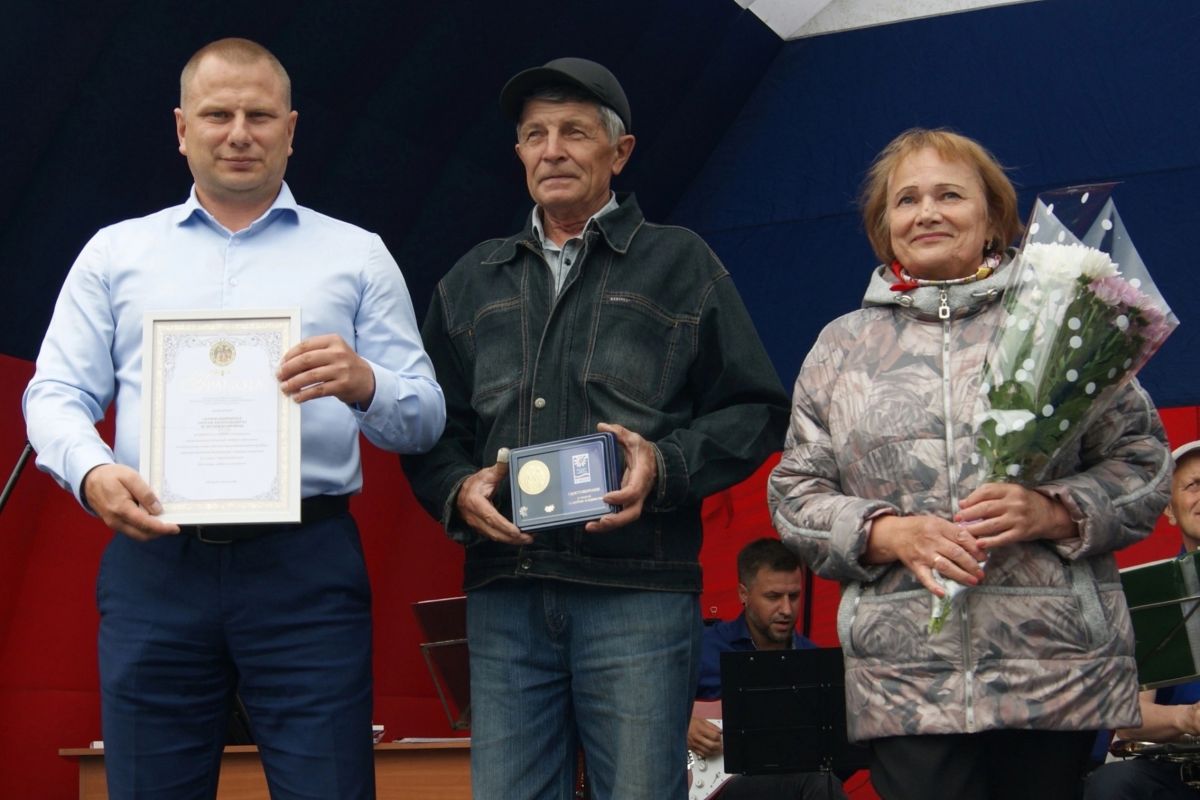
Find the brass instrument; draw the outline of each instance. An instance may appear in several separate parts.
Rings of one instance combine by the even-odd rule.
[[[1122,758],[1137,757],[1178,764],[1180,778],[1183,783],[1194,789],[1200,790],[1200,738],[1189,737],[1175,742],[1159,743],[1130,740],[1114,740],[1109,749],[1113,755]]]

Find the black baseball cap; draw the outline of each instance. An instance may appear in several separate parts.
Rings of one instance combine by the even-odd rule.
[[[579,89],[592,96],[599,102],[615,111],[623,123],[627,133],[631,132],[631,115],[628,100],[620,84],[610,71],[598,63],[583,58],[565,57],[547,62],[544,66],[531,68],[518,73],[505,84],[500,95],[500,106],[513,121],[519,121],[526,98],[536,90],[546,87],[564,85]]]

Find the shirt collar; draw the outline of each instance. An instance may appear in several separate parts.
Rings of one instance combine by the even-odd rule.
[[[732,622],[732,628],[737,640],[749,643],[751,649],[758,649],[756,644],[755,644],[747,623],[745,609]],[[800,649],[802,639],[798,633],[793,629],[791,633],[791,639],[787,649]]]
[[[270,207],[245,230],[251,231],[268,223],[277,217],[285,215],[298,220],[298,205],[286,182],[282,182],[280,191]],[[194,183],[187,199],[178,209],[175,224],[181,226],[194,219],[199,219],[222,230],[226,230],[199,201]]]
[[[560,249],[557,244],[546,238],[540,212],[540,206],[535,206],[532,212],[532,225],[536,238],[544,250],[548,248],[556,250]],[[610,192],[610,197],[608,201],[603,207],[590,217],[585,225],[584,230],[595,220],[616,209],[618,205],[615,193]]]

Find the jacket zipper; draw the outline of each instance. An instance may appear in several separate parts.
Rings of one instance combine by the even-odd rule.
[[[951,352],[951,310],[948,304],[948,289],[942,286],[939,290],[938,318],[942,321],[942,386],[947,474],[947,481],[952,514],[959,510],[959,501],[955,471],[951,374],[950,362]],[[964,677],[964,703],[967,732],[975,732],[975,714],[973,700],[973,681],[972,654],[968,605],[965,597],[960,600],[960,629],[963,641]]]

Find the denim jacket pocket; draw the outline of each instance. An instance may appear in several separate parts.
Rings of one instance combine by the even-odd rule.
[[[578,552],[585,557],[598,558],[636,559],[653,562],[662,558],[662,532],[660,527],[646,516],[626,526],[606,533],[589,533],[581,529],[576,544]]]
[[[604,294],[598,309],[597,329],[590,356],[587,380],[608,385],[623,395],[647,406],[657,407],[675,393],[676,387],[687,377],[681,373],[689,360],[681,353],[685,326],[675,317],[643,295],[611,291]],[[612,342],[621,342],[624,347],[612,347]]]
[[[523,336],[513,334],[522,330],[522,312],[519,297],[492,302],[480,310],[466,335],[470,339],[465,344],[473,359],[472,406],[481,419],[487,422],[489,426],[508,417],[514,425],[517,412],[515,404],[524,372],[526,346]]]

